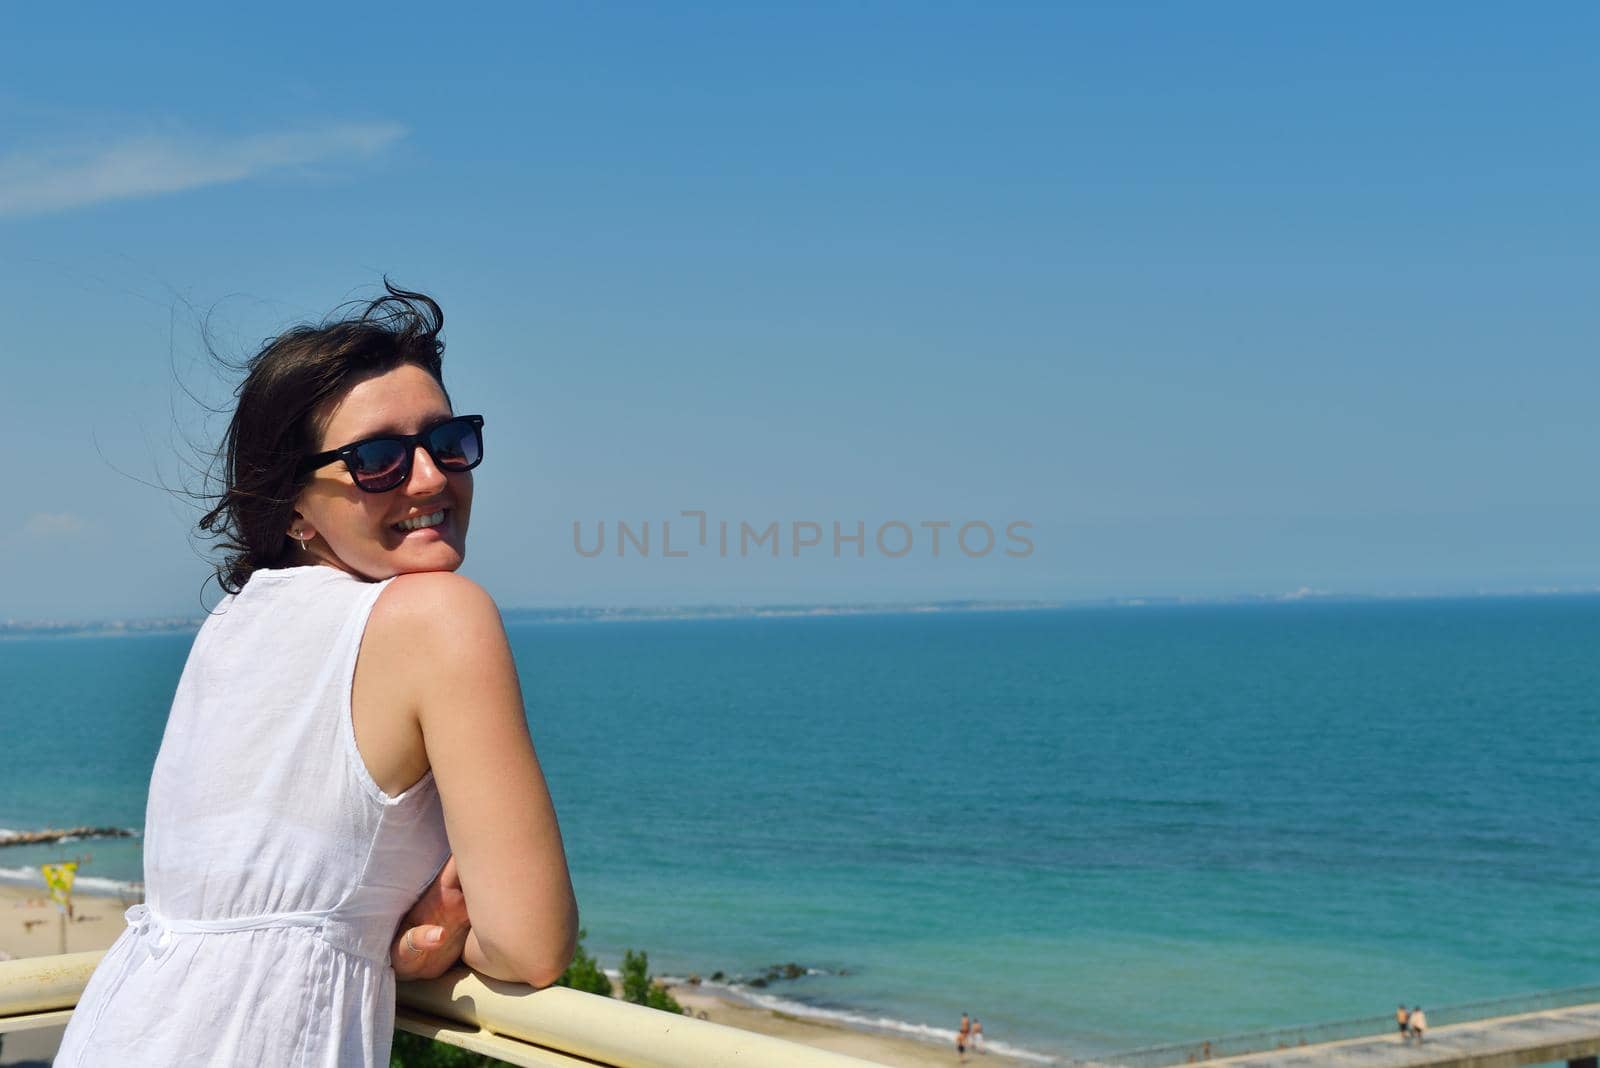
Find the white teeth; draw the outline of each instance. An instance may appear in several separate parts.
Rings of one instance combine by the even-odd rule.
[[[434,513],[412,518],[393,525],[397,530],[409,531],[438,525],[443,522],[446,514],[443,509]]]

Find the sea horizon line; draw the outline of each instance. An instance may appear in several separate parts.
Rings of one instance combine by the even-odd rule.
[[[979,598],[809,602],[702,602],[671,604],[559,604],[502,608],[506,623],[636,622],[918,614],[922,615],[993,612],[1020,612],[1126,608],[1260,606],[1317,603],[1332,604],[1566,598],[1600,596],[1600,585],[1464,591],[1341,592],[1303,588],[1283,593],[1192,595],[1157,594],[1045,599]],[[197,615],[136,618],[0,620],[0,639],[25,637],[128,636],[196,631],[206,617]]]

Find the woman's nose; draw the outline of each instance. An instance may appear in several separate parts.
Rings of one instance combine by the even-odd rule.
[[[410,478],[407,484],[407,492],[416,495],[426,495],[438,492],[447,484],[447,477],[434,463],[426,448],[419,444],[415,448],[415,453]]]

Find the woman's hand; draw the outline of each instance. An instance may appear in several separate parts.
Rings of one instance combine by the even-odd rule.
[[[391,947],[391,960],[398,980],[430,979],[439,976],[460,961],[470,928],[470,921],[453,854],[399,924],[399,933]]]

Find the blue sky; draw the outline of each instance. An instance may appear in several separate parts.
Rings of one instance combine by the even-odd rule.
[[[10,529],[0,536],[0,620],[193,613],[208,571],[187,536],[196,513],[146,482],[182,479],[183,438],[216,439],[173,375],[216,404],[228,395],[204,364],[200,317],[232,356],[391,277],[437,295],[447,312],[446,377],[459,406],[488,418],[467,571],[508,606],[1248,594],[1462,592],[1600,585],[1593,443],[1600,234],[1596,8],[1552,3],[1520,14],[1492,5],[974,5],[520,5],[492,13],[281,5],[270,11],[13,9],[0,51],[0,416],[31,462],[9,470]],[[672,519],[675,548],[697,509],[733,525],[782,523],[782,555],[660,557],[660,521]],[[623,521],[655,528],[650,558],[578,555],[571,527]],[[867,525],[866,558],[789,550],[793,521]],[[930,554],[925,522],[989,523],[1001,540],[989,555]],[[871,543],[876,528],[897,520],[913,531],[912,551],[892,559]],[[1006,558],[1005,524],[1028,521],[1031,554]]]

